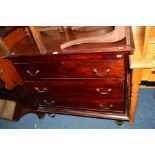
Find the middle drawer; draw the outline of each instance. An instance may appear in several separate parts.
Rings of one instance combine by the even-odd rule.
[[[109,98],[107,97],[114,98],[123,98],[124,96],[124,80],[116,79],[109,79],[105,80],[99,79],[94,79],[90,80],[82,79],[83,80],[77,79],[79,80],[69,80],[71,81],[65,80],[59,80],[51,81],[45,82],[47,81],[41,82],[25,82],[25,84],[28,88],[33,94],[42,95],[65,96],[95,96]]]
[[[36,63],[23,63],[15,64],[18,71],[22,78],[27,81],[32,80],[49,80],[55,78],[103,78],[107,77],[118,78],[123,78],[124,76],[124,63],[123,59],[118,59],[120,60],[106,60],[102,61],[97,60],[75,61],[62,61],[52,62],[48,62],[42,63],[44,62]]]

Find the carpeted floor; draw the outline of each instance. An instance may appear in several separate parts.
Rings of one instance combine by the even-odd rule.
[[[155,128],[155,89],[142,89],[139,91],[139,95],[137,111],[135,119],[135,123],[134,127],[130,127],[127,121],[123,125],[119,126],[112,120],[104,119],[100,119],[84,117],[71,116],[67,115],[58,115],[58,114],[53,118],[52,118],[47,115],[44,119],[40,120],[35,114],[28,114],[21,118],[19,122],[12,122],[5,120],[0,119],[0,128],[7,129],[5,128],[16,129],[36,129],[34,128],[40,129],[44,128],[49,129],[133,129],[150,129]]]

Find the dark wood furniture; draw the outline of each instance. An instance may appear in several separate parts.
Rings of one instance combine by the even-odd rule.
[[[25,37],[4,59],[8,59],[12,61],[14,65],[24,82],[24,89],[29,92],[27,96],[31,96],[31,101],[24,100],[24,104],[20,101],[22,104],[27,106],[29,110],[23,111],[25,110],[19,111],[20,115],[29,112],[36,112],[41,118],[46,112],[52,115],[57,113],[84,116],[122,120],[129,120],[130,92],[130,84],[129,63],[128,58],[133,49],[131,45],[131,41],[130,28],[127,28],[127,35],[125,39],[114,43],[91,43],[71,46],[62,50],[60,47],[61,44],[69,40],[75,39],[79,34],[79,32],[69,30],[65,30],[65,32],[61,33],[56,30],[41,33],[42,38],[47,50],[46,54],[41,54],[36,45],[29,37]],[[21,95],[22,97],[22,90]]]

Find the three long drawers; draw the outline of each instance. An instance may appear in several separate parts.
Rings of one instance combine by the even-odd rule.
[[[49,109],[54,108],[64,109],[83,110],[87,110],[97,112],[101,112],[104,114],[109,113],[113,113],[124,114],[126,110],[126,89],[127,85],[126,76],[127,68],[125,64],[127,63],[123,54],[112,54],[111,56],[108,54],[99,54],[96,59],[89,55],[83,56],[81,60],[79,55],[71,57],[72,56],[68,55],[68,61],[66,55],[63,61],[61,56],[49,56],[48,59],[42,59],[45,57],[41,57],[40,60],[35,56],[31,59],[21,62],[16,61],[15,65],[19,73],[25,82],[25,86],[29,89],[31,93],[36,99],[39,103],[39,108]]]

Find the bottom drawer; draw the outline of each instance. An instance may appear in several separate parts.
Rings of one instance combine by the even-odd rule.
[[[57,97],[57,98],[49,96],[43,96],[45,97],[38,96],[37,98],[39,102],[40,106],[45,107],[60,107],[64,108],[79,109],[92,110],[99,111],[103,111],[120,112],[124,112],[125,110],[125,103],[120,99],[114,100],[106,99],[91,97],[78,97],[80,98],[72,97]]]

